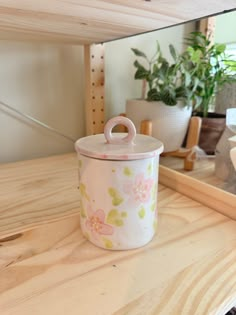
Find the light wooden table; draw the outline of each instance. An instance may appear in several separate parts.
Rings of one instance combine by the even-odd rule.
[[[84,239],[79,228],[79,198],[77,188],[77,163],[74,154],[0,166],[0,269],[0,315],[109,315],[113,314],[146,315],[166,315],[170,314],[185,315],[224,314],[236,303],[236,222],[229,218],[163,185],[159,184],[159,223],[157,235],[146,247],[135,250],[113,252],[97,248]]]

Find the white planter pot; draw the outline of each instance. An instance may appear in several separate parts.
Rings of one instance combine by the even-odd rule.
[[[161,102],[150,102],[143,100],[133,99],[135,100],[128,100],[126,104],[126,116],[132,120],[138,132],[139,132],[140,128],[140,124],[142,120],[151,120],[153,125],[152,128],[152,136],[160,140],[164,145],[164,152],[169,152],[177,150],[181,147],[187,131],[188,126],[192,111],[192,107],[183,106],[180,103],[175,106],[168,106]]]

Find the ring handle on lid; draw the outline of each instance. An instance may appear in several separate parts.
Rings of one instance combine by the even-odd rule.
[[[136,135],[136,129],[133,123],[130,119],[127,118],[122,116],[118,116],[111,119],[107,122],[104,128],[104,134],[108,144],[132,144],[134,139]],[[114,137],[112,134],[112,130],[116,125],[120,125],[119,124],[123,125],[128,128],[128,135],[122,138]]]

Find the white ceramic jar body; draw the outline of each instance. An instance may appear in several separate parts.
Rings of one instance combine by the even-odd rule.
[[[94,244],[100,247],[115,250],[122,250],[140,247],[148,243],[153,237],[155,233],[157,222],[157,196],[159,155],[149,158],[138,160],[104,160],[92,158],[79,154],[79,169],[81,204],[81,210],[80,214],[81,220],[81,226],[84,236]]]

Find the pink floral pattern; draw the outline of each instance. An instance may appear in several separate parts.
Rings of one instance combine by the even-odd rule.
[[[113,227],[107,224],[105,224],[105,212],[101,209],[99,209],[95,211],[94,212],[90,206],[89,205],[87,215],[88,213],[88,218],[86,221],[86,226],[92,233],[95,238],[97,238],[99,234],[100,235],[112,235],[114,231],[113,232]]]
[[[147,202],[149,201],[151,197],[151,193],[152,187],[154,183],[154,180],[150,178],[146,179],[145,180],[144,175],[145,174],[141,173],[137,175],[136,176],[134,182],[128,181],[130,182],[126,182],[124,189],[126,193],[131,194],[135,201],[143,202]]]

